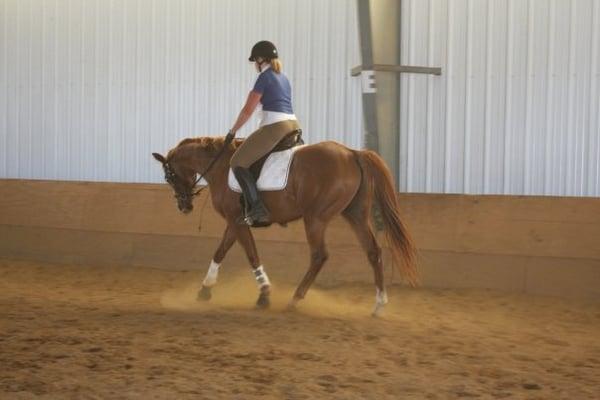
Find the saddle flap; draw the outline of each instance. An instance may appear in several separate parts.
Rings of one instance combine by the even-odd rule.
[[[306,145],[296,146],[286,150],[270,153],[266,159],[257,180],[257,187],[259,191],[276,191],[285,189],[288,179],[289,172],[294,153]],[[228,178],[228,184],[230,189],[241,194],[242,191],[231,169],[230,168]]]

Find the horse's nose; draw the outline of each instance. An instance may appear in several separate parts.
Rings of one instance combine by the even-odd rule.
[[[181,212],[185,214],[186,214],[190,213],[193,209],[193,206],[191,205],[186,205],[178,204],[178,207]]]

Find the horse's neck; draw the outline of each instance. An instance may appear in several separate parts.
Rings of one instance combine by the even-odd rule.
[[[221,185],[227,186],[227,183],[229,167],[228,161],[227,163],[217,163],[214,167],[214,171],[210,171],[206,178],[207,181],[211,187],[216,188],[221,187]]]
[[[209,173],[206,179],[209,185],[211,200],[215,210],[221,210],[228,188],[229,159],[231,158],[231,154],[228,154],[224,161],[219,162],[214,165],[214,170]]]
[[[225,151],[220,158],[212,167],[206,174],[205,178],[208,183],[211,187],[211,191],[222,188],[221,186],[227,187],[227,183],[229,168],[229,160],[231,159],[232,153],[229,151]],[[206,164],[200,171],[196,171],[200,174],[211,164]]]

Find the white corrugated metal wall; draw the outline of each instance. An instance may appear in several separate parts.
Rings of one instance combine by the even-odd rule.
[[[402,23],[403,64],[438,66],[444,68],[442,77],[404,74],[401,82],[402,95],[401,114],[401,190],[413,192],[437,192],[600,196],[600,0],[403,0]]]
[[[269,38],[279,46],[284,68],[293,83],[295,108],[309,142],[332,139],[360,148],[362,133],[360,82],[348,76],[350,68],[359,63],[355,0],[253,0],[0,0],[0,178],[24,178],[151,182],[162,181],[162,173],[150,155],[152,151],[164,152],[184,137],[225,134],[237,115],[256,76],[247,59],[249,50],[256,41]]]
[[[309,142],[332,138],[357,148],[362,144],[362,116],[359,78],[349,78],[348,70],[359,62],[355,1],[200,0],[0,0],[0,177],[155,182],[162,178],[148,153],[167,150],[183,137],[223,134],[232,123],[255,76],[245,57],[254,41],[270,37],[279,44],[285,68],[295,87],[294,102]],[[424,192],[580,195],[600,196],[600,0],[403,0],[403,64],[442,66],[442,77],[404,74],[402,80],[400,190]]]

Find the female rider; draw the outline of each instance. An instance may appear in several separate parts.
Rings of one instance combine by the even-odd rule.
[[[266,41],[260,41],[253,46],[249,61],[254,62],[259,75],[235,123],[227,135],[227,141],[231,141],[235,136],[236,132],[246,123],[253,113],[259,102],[262,104],[262,116],[258,130],[252,133],[240,146],[232,157],[230,163],[233,172],[242,189],[246,204],[244,223],[255,226],[266,225],[270,223],[270,216],[260,197],[255,180],[249,169],[251,165],[269,152],[289,133],[299,129],[299,125],[293,111],[291,100],[291,86],[288,79],[281,71],[282,65],[279,59],[277,50],[273,43]]]

